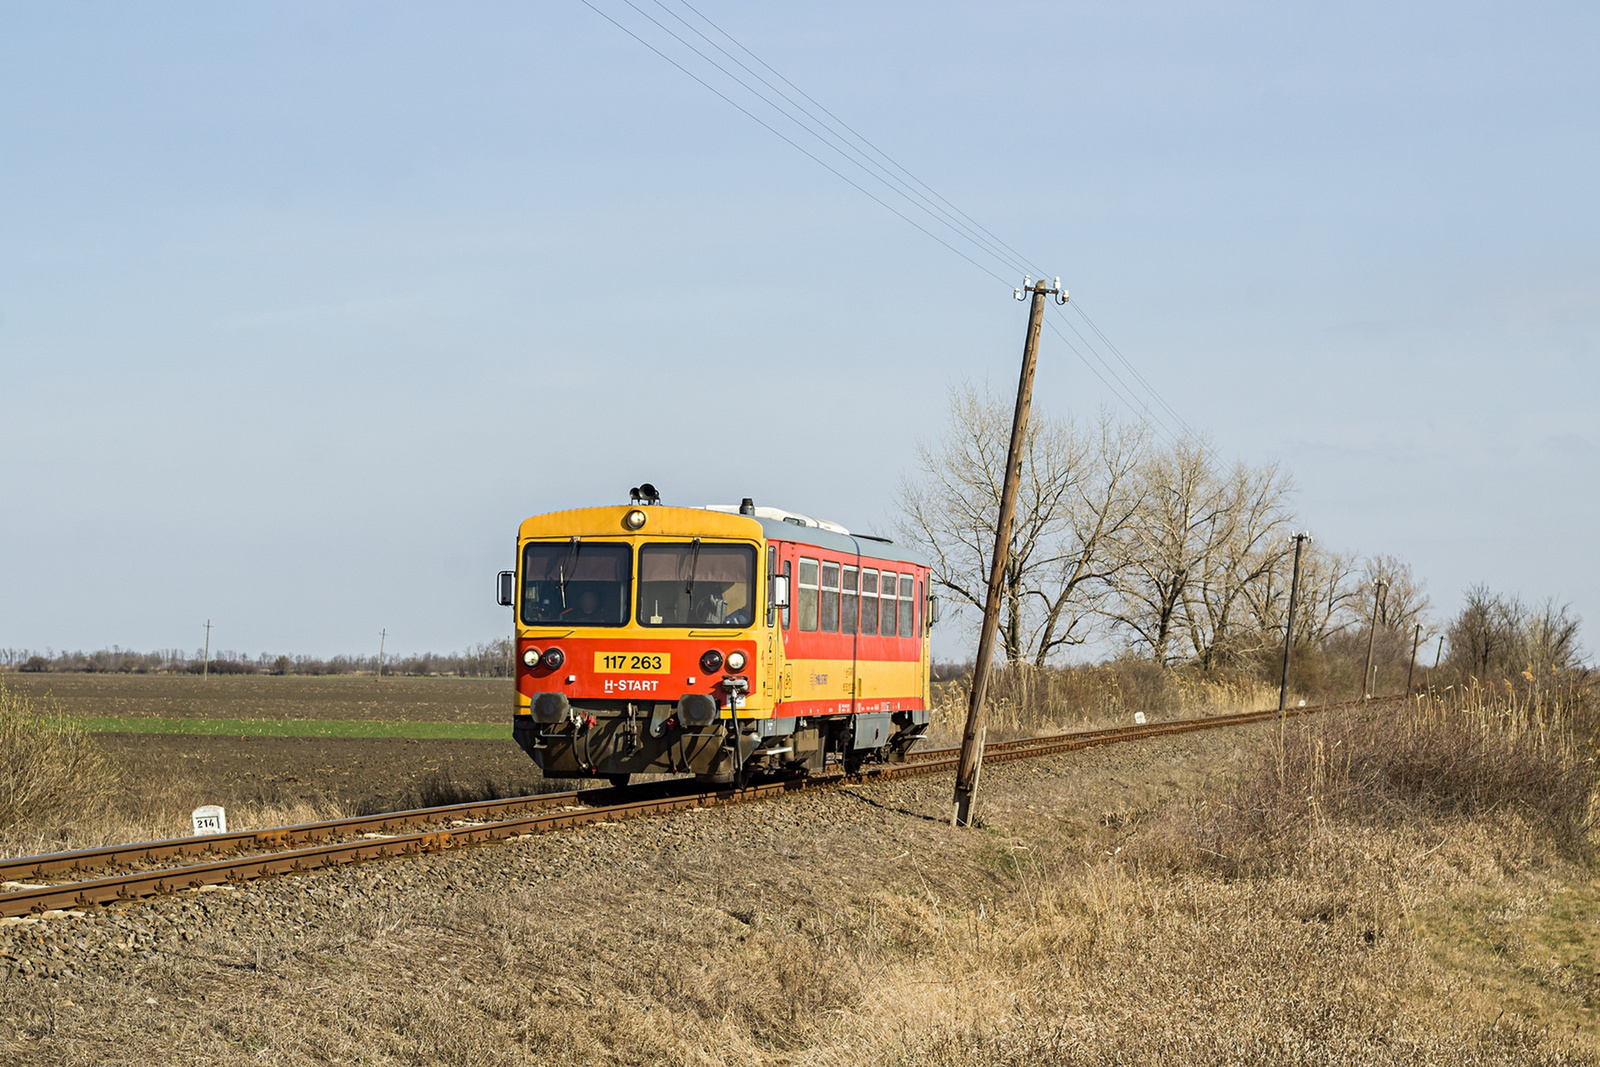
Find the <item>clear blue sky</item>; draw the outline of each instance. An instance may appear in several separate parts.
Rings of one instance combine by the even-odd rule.
[[[682,504],[755,498],[873,530],[889,525],[892,483],[939,424],[947,384],[963,375],[1013,381],[1024,319],[1009,287],[969,266],[739,113],[580,3],[0,4],[0,647],[198,647],[210,616],[217,646],[244,651],[372,652],[384,627],[392,650],[454,649],[508,630],[492,588],[525,514],[621,498],[642,479]],[[733,4],[701,0],[704,13],[1065,284],[1184,419],[1230,454],[1291,467],[1303,520],[1324,544],[1409,559],[1446,613],[1476,581],[1533,598],[1556,593],[1600,626],[1600,565],[1591,546],[1600,517],[1600,125],[1600,8],[1592,4]],[[1037,391],[1041,408],[1083,416],[1116,399],[1047,333]],[[624,0],[593,0],[621,22],[648,28]]]

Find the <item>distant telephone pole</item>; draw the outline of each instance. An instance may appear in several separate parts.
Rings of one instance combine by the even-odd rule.
[[[1301,573],[1301,555],[1303,544],[1311,539],[1308,532],[1292,534],[1295,544],[1292,578],[1287,613],[1281,674],[1279,708],[1280,712],[1286,711],[1287,693],[1287,685],[1289,678],[1290,657],[1297,600],[1297,594]]]
[[[1406,691],[1408,696],[1412,693],[1412,685],[1422,626],[1419,622],[1415,627],[1413,646],[1408,670]]]
[[[380,653],[378,663],[378,677],[381,677],[383,673],[384,657],[384,650],[386,639],[386,628],[380,631]]]
[[[954,792],[952,825],[971,826],[973,801],[982,759],[984,702],[998,622],[1026,430],[1029,417],[1041,326],[1047,296],[1055,295],[1059,304],[1067,303],[1067,294],[1061,290],[1058,277],[1053,289],[1042,279],[1035,283],[1025,276],[1024,288],[1015,290],[1015,299],[1022,300],[1024,291],[1031,291],[1032,299],[1000,504],[983,620],[975,664]]]
[[[1376,579],[1375,584],[1374,606],[1369,631],[1369,640],[1363,677],[1362,696],[1363,701],[1370,699],[1372,686],[1371,681],[1376,630],[1382,596],[1388,584],[1385,579]]]
[[[212,621],[208,618],[205,625],[205,649],[203,657],[202,672],[203,680],[208,678],[210,633],[212,628]]]

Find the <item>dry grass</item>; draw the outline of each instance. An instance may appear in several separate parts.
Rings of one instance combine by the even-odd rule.
[[[190,814],[195,796],[204,794],[194,783],[177,777],[160,781],[134,780],[105,755],[91,736],[64,723],[48,699],[36,699],[0,680],[0,855],[14,856],[190,834]],[[336,817],[345,813],[338,805],[304,801],[277,802],[265,800],[229,808],[230,828],[254,828]]]
[[[116,771],[88,735],[65,724],[45,707],[0,681],[0,848],[30,837],[43,827],[63,824],[108,805],[116,784]]]
[[[1500,956],[1442,954],[1418,919],[1454,907],[1506,927],[1539,912],[1555,878],[1586,886],[1584,839],[1592,772],[1571,708],[1420,702],[1401,714],[1353,715],[1085,752],[1068,763],[999,765],[986,777],[983,830],[958,832],[941,823],[949,783],[924,780],[602,829],[346,876],[304,880],[305,909],[340,918],[308,927],[194,900],[181,906],[216,909],[195,942],[175,941],[123,987],[74,986],[67,1008],[46,989],[15,1001],[12,1049],[48,1052],[59,1062],[322,1062],[504,1064],[1167,1064],[1591,1064],[1600,1041],[1600,988],[1591,958],[1553,969],[1531,948],[1496,946]],[[167,1005],[216,1005],[178,1016]],[[151,945],[173,936],[151,922]],[[1497,966],[1492,994],[1479,988]]]
[[[1130,723],[1137,711],[1153,718],[1177,718],[1247,711],[1276,706],[1277,689],[1243,680],[1231,681],[1180,669],[1161,669],[1143,660],[1121,659],[1095,665],[1039,668],[1024,663],[997,669],[990,674],[985,722],[989,737],[997,740],[1105,725]],[[952,743],[959,739],[965,720],[971,680],[970,672],[949,682],[935,684],[931,742]]]
[[[1600,992],[1592,961],[1580,952],[1558,961],[1532,937],[1505,936],[1506,928],[1576,911],[1565,898],[1553,910],[1540,895],[1584,887],[1596,771],[1581,701],[1568,696],[1533,699],[1476,690],[1387,710],[1308,719],[1281,730],[1233,780],[1147,813],[1108,812],[1078,852],[1064,856],[1035,840],[998,855],[1018,892],[986,919],[961,908],[882,906],[905,924],[857,959],[869,986],[918,993],[864,1038],[887,1062],[981,1065],[1026,1062],[1139,1063],[1557,1063],[1593,1060]],[[1454,924],[1498,929],[1492,952],[1468,953],[1432,942],[1416,916],[1464,910],[1476,917]],[[1504,971],[1492,996],[1479,990],[1487,955]],[[936,997],[926,997],[930,974],[960,975]]]
[[[196,797],[206,795],[202,787],[184,778],[158,782],[129,782],[120,772],[112,770],[112,789],[104,791],[107,797],[115,790],[119,797],[115,806],[104,800],[89,804],[77,804],[46,817],[33,817],[0,834],[0,856],[22,856],[132,842],[156,840],[193,834],[191,815]],[[338,818],[351,814],[347,807],[335,801],[298,799],[287,801],[262,800],[227,806],[228,830],[253,829]]]
[[[1565,700],[1488,700],[1477,691],[1295,721],[1280,727],[1272,745],[1238,783],[1224,793],[1200,798],[1183,811],[1179,824],[1167,825],[1164,845],[1145,842],[1146,855],[1153,859],[1171,845],[1231,877],[1288,874],[1336,861],[1340,843],[1353,828],[1405,837],[1427,836],[1445,826],[1492,827],[1502,839],[1537,841],[1543,851],[1578,857],[1587,852],[1597,774],[1592,741],[1580,731],[1582,705]],[[1182,862],[1173,856],[1157,862]]]
[[[960,908],[880,908],[905,924],[858,958],[872,987],[924,991],[931,973],[962,976],[937,997],[882,1021],[867,1041],[895,1063],[992,1064],[1025,1062],[1142,1063],[1554,1063],[1592,1060],[1600,990],[1590,958],[1551,961],[1537,944],[1524,944],[1492,997],[1479,992],[1483,956],[1453,957],[1460,970],[1434,963],[1439,947],[1419,932],[1416,914],[1471,907],[1497,928],[1542,914],[1538,888],[1556,871],[1583,887],[1596,773],[1581,700],[1498,698],[1475,692],[1384,711],[1314,719],[1281,730],[1232,781],[1148,813],[1106,812],[1100,832],[1066,856],[1026,837],[996,860],[1017,886],[1014,897],[987,919]],[[1495,943],[1501,957],[1518,953],[1514,937]]]

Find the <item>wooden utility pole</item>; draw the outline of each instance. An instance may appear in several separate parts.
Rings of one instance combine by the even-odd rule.
[[[380,631],[380,653],[378,663],[378,677],[382,677],[384,661],[384,648],[386,640],[386,628]]]
[[[1371,694],[1371,676],[1372,672],[1375,638],[1381,599],[1388,582],[1383,579],[1377,579],[1375,583],[1375,591],[1373,612],[1369,632],[1369,640],[1363,677],[1362,695],[1361,699],[1365,701],[1369,699]]]
[[[1441,634],[1438,638],[1438,643],[1436,647],[1436,653],[1435,662],[1432,668],[1425,676],[1425,687],[1431,691],[1431,674],[1438,669],[1442,655],[1442,646],[1446,635]]]
[[[208,678],[209,662],[209,652],[210,634],[212,627],[212,621],[208,619],[205,625],[205,648],[203,656],[202,673],[203,680]]]
[[[1419,622],[1415,627],[1413,646],[1408,671],[1406,692],[1409,697],[1412,691],[1412,685],[1422,626]]]
[[[1295,545],[1292,578],[1287,613],[1280,685],[1279,711],[1284,712],[1286,708],[1290,661],[1290,652],[1292,644],[1298,588],[1301,572],[1301,556],[1303,544],[1311,539],[1309,533],[1302,532],[1293,534]]]
[[[1017,289],[1014,295],[1020,300],[1024,291],[1031,291],[1032,299],[996,531],[996,535],[979,644],[976,657],[954,793],[952,825],[971,826],[973,802],[982,758],[983,717],[987,683],[997,629],[1019,478],[1046,297],[1056,294],[1058,303],[1065,304],[1068,295],[1060,289],[1059,277],[1053,289],[1042,279],[1035,284],[1025,278],[1025,289]]]

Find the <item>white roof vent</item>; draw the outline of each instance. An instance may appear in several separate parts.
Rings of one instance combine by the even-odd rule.
[[[818,519],[802,514],[764,506],[755,506],[754,511],[755,517],[787,522],[794,525],[825,530],[848,536],[850,531],[839,524],[826,520]],[[705,505],[704,510],[735,514],[741,513],[740,505]]]

